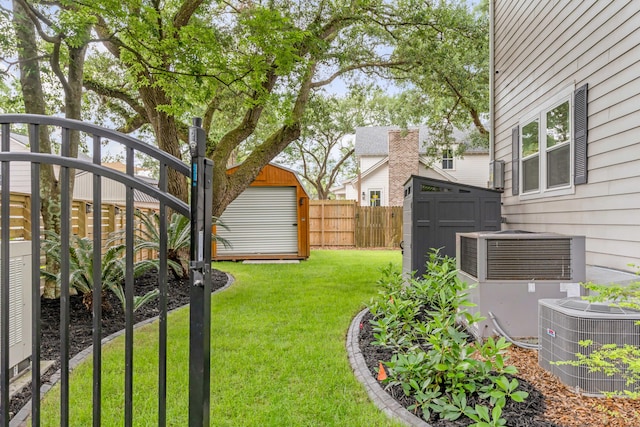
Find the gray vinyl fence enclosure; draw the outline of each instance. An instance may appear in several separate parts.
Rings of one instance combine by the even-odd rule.
[[[141,191],[159,202],[159,289],[158,378],[158,426],[167,426],[167,229],[169,212],[176,212],[189,218],[191,222],[189,376],[188,390],[183,391],[189,394],[189,426],[209,426],[209,413],[211,253],[212,162],[204,157],[205,138],[200,119],[194,119],[188,133],[192,159],[191,167],[155,147],[123,134],[79,121],[36,115],[0,115],[1,146],[0,151],[0,192],[0,426],[18,425],[22,420],[9,420],[10,329],[16,324],[10,304],[10,186],[12,163],[27,162],[31,164],[31,254],[39,254],[41,249],[40,165],[49,163],[58,167],[61,189],[61,254],[68,254],[71,234],[71,193],[69,195],[70,169],[93,173],[93,206],[101,206],[101,176],[122,183],[126,188],[125,251],[125,352],[123,425],[132,426],[134,422],[135,397],[133,327],[134,275],[134,191]],[[47,415],[41,412],[40,401],[43,389],[40,379],[40,256],[32,256],[30,268],[30,299],[24,306],[31,314],[31,343],[30,360],[32,376],[30,409],[31,425],[38,427]],[[69,310],[69,256],[61,256],[60,339],[60,424],[68,427],[70,420],[69,387]],[[102,292],[93,292],[93,383],[92,396],[93,426],[101,426],[102,375],[101,328]],[[143,153],[158,161],[160,173],[158,188],[134,176],[134,160],[136,152]],[[126,153],[126,174],[101,166],[102,141],[122,144]],[[191,204],[187,204],[166,192],[169,168],[188,178],[191,190]],[[69,157],[71,132],[77,132],[93,146],[93,158],[91,162]],[[38,135],[42,127],[60,138],[61,154],[40,153]],[[10,152],[10,135],[13,130],[28,132],[30,152]],[[101,235],[102,209],[93,209],[93,248],[102,248],[105,243]],[[93,273],[94,288],[102,289],[100,268],[94,268]],[[102,251],[94,250],[92,265],[102,265]]]
[[[501,227],[501,192],[494,190],[417,176],[412,176],[404,185],[403,221],[403,273],[416,272],[416,277],[421,277],[425,272],[425,264],[432,249],[439,249],[441,255],[456,257],[456,233],[478,231],[499,231]]]

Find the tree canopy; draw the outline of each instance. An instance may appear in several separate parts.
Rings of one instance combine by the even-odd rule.
[[[329,198],[331,188],[345,179],[352,178],[357,174],[357,166],[354,154],[354,134],[357,127],[368,126],[405,126],[425,119],[424,111],[409,111],[407,106],[415,104],[415,92],[411,92],[389,95],[379,88],[368,86],[353,88],[347,96],[340,96],[317,92],[312,95],[303,118],[300,137],[283,150],[276,160],[298,171],[313,196],[323,200]]]
[[[423,108],[434,122],[476,120],[486,109],[482,82],[469,76],[483,73],[483,52],[486,36],[482,31],[484,21],[469,11],[465,2],[451,1],[400,0],[392,2],[381,0],[118,0],[82,3],[63,0],[56,4],[31,0],[13,0],[25,8],[40,31],[38,45],[41,57],[70,55],[87,46],[84,68],[78,71],[71,66],[59,70],[64,74],[81,72],[87,102],[98,102],[101,107],[85,111],[85,118],[102,111],[107,122],[125,132],[151,129],[160,148],[177,157],[182,156],[191,117],[201,116],[208,139],[207,155],[214,160],[214,214],[219,216],[229,203],[252,182],[261,169],[301,135],[305,115],[313,93],[340,78],[349,84],[358,80],[397,79],[408,82],[427,102]],[[170,176],[169,191],[184,199],[188,198],[186,183],[175,174]],[[243,149],[247,156],[233,175],[226,175],[227,164]],[[56,49],[50,36],[58,34],[64,42]]]

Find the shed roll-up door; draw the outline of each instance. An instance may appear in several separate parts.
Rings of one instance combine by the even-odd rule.
[[[296,187],[249,187],[232,202],[221,216],[221,220],[228,228],[218,227],[216,233],[233,244],[231,248],[226,248],[222,245],[218,245],[217,250],[218,255],[253,254],[298,254],[297,206]]]

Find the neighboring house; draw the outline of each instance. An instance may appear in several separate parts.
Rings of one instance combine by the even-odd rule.
[[[362,206],[402,206],[404,198],[404,184],[412,175],[416,175],[486,188],[489,177],[489,155],[487,149],[467,148],[463,157],[454,157],[455,146],[440,153],[437,159],[427,156],[427,135],[428,129],[424,127],[403,129],[396,127],[361,127],[356,129],[355,146],[355,153],[360,175],[346,182],[341,186],[331,189],[338,199],[359,200]],[[467,143],[464,132],[456,132],[453,136],[457,143]]]
[[[13,193],[18,193],[31,194],[31,165],[27,162],[12,162],[10,166],[10,191]],[[29,152],[28,143],[29,141],[27,136],[11,133],[10,136],[10,152]]]
[[[10,189],[12,193],[31,194],[31,164],[27,162],[11,162],[11,170]],[[75,179],[73,199],[92,202],[93,186],[93,175],[89,172],[77,170]],[[126,191],[125,186],[105,177],[102,181],[102,201],[106,203],[119,204],[125,205],[126,201]],[[10,152],[29,152],[29,138],[24,135],[12,133],[10,137]],[[134,190],[134,202],[137,207],[157,208],[159,201],[144,193]],[[124,172],[126,165],[119,163],[104,163],[103,166]],[[152,186],[157,186],[157,179],[138,176]],[[78,159],[91,162],[91,157],[79,152]],[[56,175],[58,167],[54,165]]]
[[[101,183],[102,203],[119,204],[125,205],[126,201],[126,188],[123,184],[107,178],[103,178]],[[80,200],[92,202],[93,196],[93,174],[87,171],[77,170],[76,173],[73,196],[74,200]],[[134,189],[134,203],[136,207],[141,208],[157,209],[160,203],[151,196],[143,192]],[[157,187],[159,183],[157,179],[141,175],[134,175],[140,180],[153,187]],[[126,170],[126,165],[118,162],[113,163],[102,163],[103,166],[123,172]],[[136,172],[140,172],[140,169],[136,168]]]
[[[586,264],[635,271],[629,264],[640,265],[640,55],[640,2],[634,0],[586,1],[493,0],[491,13],[492,60],[492,159],[506,163],[502,213],[507,222],[502,228],[586,235]]]

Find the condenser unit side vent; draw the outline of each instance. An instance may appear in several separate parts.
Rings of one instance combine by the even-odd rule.
[[[12,347],[22,341],[23,337],[23,265],[24,261],[22,257],[11,257],[9,264],[9,322],[10,326],[9,333],[9,345]],[[2,302],[2,296],[0,292],[0,305]],[[0,327],[0,340],[2,335],[2,331]],[[1,266],[0,273],[1,275]]]
[[[463,236],[460,239],[460,269],[474,277],[478,277],[477,265],[478,267],[478,254],[477,239],[472,238]]]
[[[492,280],[567,280],[571,280],[571,243],[569,239],[487,239],[487,279]]]
[[[576,353],[588,355],[599,345],[610,344],[640,346],[640,327],[637,323],[640,319],[640,311],[618,312],[611,310],[605,313],[600,304],[590,304],[577,298],[566,299],[543,299],[539,301],[539,339],[540,349],[538,355],[539,365],[556,376],[567,386],[586,395],[600,396],[606,393],[622,394],[623,390],[636,390],[640,386],[640,382],[628,384],[624,374],[607,375],[600,372],[591,372],[584,366],[558,365],[554,362],[577,359]],[[578,343],[585,340],[592,340],[597,346],[584,348]],[[567,307],[580,307],[578,309]]]
[[[30,309],[31,291],[31,241],[10,241],[9,278],[9,367],[14,368],[31,357],[31,313]],[[0,292],[0,307],[2,303],[2,296]],[[2,273],[0,262],[0,275]],[[0,340],[2,332],[0,327]]]

